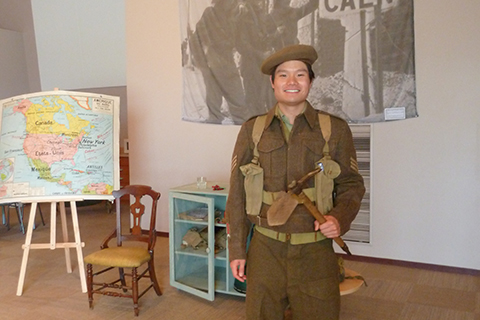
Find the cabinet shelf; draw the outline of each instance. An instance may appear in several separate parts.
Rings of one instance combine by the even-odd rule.
[[[226,225],[223,220],[223,214],[225,210],[228,193],[228,183],[207,183],[207,189],[197,189],[196,184],[191,184],[170,189],[169,202],[170,228],[169,232],[170,242],[170,284],[175,287],[211,301],[214,300],[215,293],[221,293],[240,296],[246,296],[234,290],[234,278],[231,272],[229,264],[228,243],[225,235]],[[201,232],[203,242],[198,249],[188,246],[190,238],[184,241],[184,236],[191,230]],[[225,188],[224,190],[212,190],[213,185],[219,185]],[[216,245],[223,248],[215,253]],[[219,236],[216,241],[217,232]]]
[[[197,221],[181,219],[175,219],[176,224],[177,223],[180,223],[192,225],[202,225],[207,226],[208,224],[208,222],[201,221]]]
[[[178,223],[190,224],[207,225],[208,223],[209,222],[201,221],[188,220],[182,219],[175,219],[175,222]],[[215,223],[214,225],[217,227],[226,227],[226,224],[222,223]]]
[[[208,257],[208,253],[204,250],[200,249],[195,249],[191,247],[176,249],[174,254],[183,255],[189,255],[203,257],[207,258]],[[226,249],[223,250],[215,254],[215,259],[224,260],[226,259]]]

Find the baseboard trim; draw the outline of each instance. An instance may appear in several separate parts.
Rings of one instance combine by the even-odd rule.
[[[169,233],[167,232],[163,232],[157,231],[157,236],[160,237],[164,237],[168,238],[169,237]]]
[[[345,254],[340,254],[344,260],[356,261],[361,262],[374,263],[413,268],[422,269],[434,271],[463,274],[466,275],[480,276],[480,270],[439,265],[397,260],[371,257],[354,255],[350,256]]]

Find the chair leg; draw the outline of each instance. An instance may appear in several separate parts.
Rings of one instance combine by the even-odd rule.
[[[158,296],[162,295],[162,292],[158,283],[156,276],[155,270],[153,256],[152,258],[148,263],[149,274],[151,282],[155,291]]]
[[[23,221],[23,203],[15,203],[15,206],[19,222],[20,225],[20,229],[24,235],[25,233],[25,229]]]
[[[9,224],[10,218],[10,212],[8,204],[5,208],[5,206],[2,206],[2,219],[3,223],[7,228],[7,230],[10,230],[10,222]]]
[[[45,226],[45,223],[41,207],[40,203],[38,203],[37,206],[38,207],[41,219],[42,225]]]
[[[89,306],[90,309],[93,309],[93,277],[92,264],[87,264],[87,275],[86,279],[87,283],[87,291]]]
[[[129,290],[126,288],[126,284],[125,277],[124,268],[119,268],[119,275],[123,290],[123,292],[127,292]]]
[[[7,207],[6,211],[7,210],[6,216],[7,214],[7,220],[6,224],[7,226],[7,230],[10,230],[11,229],[10,220],[10,207]]]
[[[39,210],[40,215],[41,219],[42,225],[45,226],[44,218],[43,216],[43,212],[42,212],[40,203],[38,203],[37,207]],[[34,220],[34,224],[33,229],[36,229],[36,224]]]
[[[2,224],[5,225],[6,225],[6,216],[4,207],[2,204],[1,208],[2,212]]]
[[[132,295],[134,307],[135,316],[138,316],[139,312],[138,301],[138,281],[137,268],[133,267],[135,268],[132,268]]]

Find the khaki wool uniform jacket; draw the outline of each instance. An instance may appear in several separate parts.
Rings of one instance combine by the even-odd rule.
[[[275,106],[268,112],[264,132],[258,144],[259,162],[264,171],[264,190],[270,192],[287,191],[288,184],[294,180],[298,180],[311,171],[315,170],[315,163],[323,157],[323,150],[325,142],[319,125],[318,112],[307,101],[305,111],[296,117],[287,143],[284,136],[281,120],[275,114]],[[298,205],[288,220],[284,225],[273,227],[268,226],[266,216],[269,205],[263,203],[259,217],[247,216],[245,209],[244,177],[239,167],[252,162],[254,145],[252,138],[252,133],[255,117],[243,124],[238,135],[232,158],[232,168],[229,194],[226,207],[226,220],[229,226],[229,260],[246,259],[246,245],[248,234],[253,223],[282,233],[301,233],[314,231],[314,218],[303,205]],[[334,181],[334,207],[328,214],[334,216],[339,222],[342,235],[348,231],[352,222],[358,213],[365,190],[362,176],[358,173],[358,169],[351,131],[347,123],[339,118],[331,115],[331,137],[329,141],[330,157],[340,165],[341,173]],[[310,179],[308,187],[314,187],[314,179]]]

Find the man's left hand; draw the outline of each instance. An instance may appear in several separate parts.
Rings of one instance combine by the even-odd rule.
[[[339,237],[340,235],[340,226],[337,219],[334,217],[329,215],[325,215],[326,222],[322,224],[320,224],[317,220],[314,222],[315,230],[316,231],[320,230],[322,234],[326,236],[328,238],[332,238]]]

